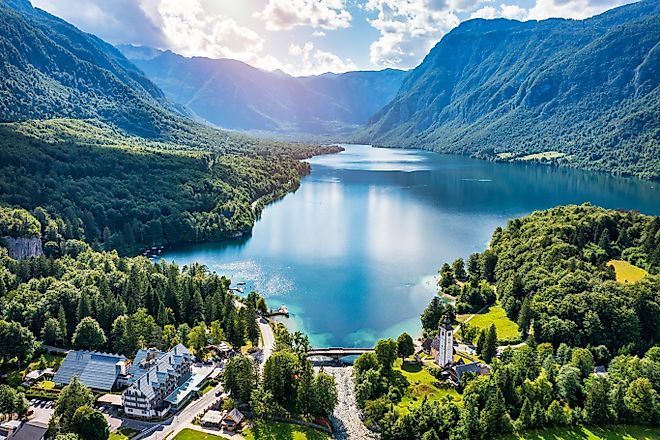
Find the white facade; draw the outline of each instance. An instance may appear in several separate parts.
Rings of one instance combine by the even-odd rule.
[[[154,418],[163,417],[170,409],[171,403],[166,400],[172,394],[192,376],[192,355],[183,345],[179,344],[166,353],[153,349],[139,351],[131,368],[132,375],[131,384],[122,394],[123,407],[126,415],[141,418]]]
[[[438,355],[436,361],[439,365],[443,367],[448,365],[453,362],[453,329],[450,327],[445,329],[445,326],[441,326],[439,333],[439,346]]]

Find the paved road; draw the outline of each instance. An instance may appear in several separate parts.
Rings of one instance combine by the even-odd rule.
[[[261,332],[262,337],[260,341],[260,346],[263,351],[261,358],[261,365],[263,366],[274,350],[275,344],[275,339],[273,331],[268,322],[265,318],[258,318],[259,327]]]
[[[190,403],[179,413],[173,417],[158,425],[153,432],[150,432],[147,436],[139,438],[150,440],[163,440],[169,434],[169,439],[172,439],[180,431],[185,427],[189,427],[195,417],[201,413],[204,409],[212,404],[218,398],[214,395],[218,391],[222,391],[222,385],[218,385],[198,399]]]

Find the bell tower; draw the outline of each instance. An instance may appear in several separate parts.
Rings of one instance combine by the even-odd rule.
[[[437,363],[442,367],[445,367],[453,363],[453,329],[451,320],[448,314],[446,314],[443,321],[440,325],[439,332],[439,346]]]

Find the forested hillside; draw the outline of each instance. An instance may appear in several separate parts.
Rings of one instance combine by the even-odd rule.
[[[298,160],[314,154],[337,150],[332,148],[259,142],[246,138],[232,137],[213,139],[213,130],[192,144],[149,141],[142,138],[125,136],[105,125],[66,119],[5,124],[0,124],[0,203],[32,210],[43,208],[54,217],[60,217],[59,223],[42,212],[40,219],[45,225],[54,225],[45,236],[47,252],[59,238],[85,240],[96,248],[115,249],[122,253],[134,253],[147,247],[169,243],[218,240],[249,233],[264,204],[298,187],[301,177],[309,172],[309,165]]]
[[[200,117],[218,126],[232,129],[298,132],[325,134],[351,130],[367,121],[370,116],[390,101],[396,94],[407,72],[389,69],[381,71],[361,71],[303,77],[293,77],[280,71],[269,72],[258,69],[236,60],[197,57],[187,58],[169,51],[161,52],[150,48],[130,46],[119,46],[120,50],[160,87],[171,100],[187,107]]]
[[[210,273],[203,266],[197,265],[181,268],[166,262],[153,264],[143,257],[129,258],[119,257],[116,252],[104,253],[95,252],[85,243],[60,236],[51,241],[53,232],[57,232],[64,220],[49,216],[40,208],[30,220],[40,228],[40,235],[52,243],[51,254],[31,259],[15,260],[8,257],[5,249],[0,246],[0,318],[25,327],[30,333],[22,332],[26,339],[38,337],[46,343],[60,346],[112,351],[130,356],[140,347],[145,346],[166,349],[180,342],[198,350],[207,344],[206,325],[210,330],[210,336],[220,341],[227,340],[238,346],[259,337],[256,325],[256,295],[252,294],[246,301],[248,307],[237,308],[234,303],[234,296],[228,291],[229,280]],[[16,342],[16,348],[8,348],[3,339],[1,359],[10,360],[25,344]],[[0,207],[0,226],[6,227],[4,219],[26,213]],[[30,353],[17,353],[24,358],[30,358]]]
[[[368,125],[357,138],[361,141],[396,147],[417,147],[498,160],[538,160],[655,179],[660,177],[660,53],[660,3],[656,0],[647,0],[621,7],[582,21],[558,19],[522,22],[500,19],[467,21],[445,36],[404,82],[396,98],[371,118]]]
[[[84,33],[68,23],[41,10],[32,8],[29,2],[0,0],[0,74],[0,122],[61,117],[102,119],[137,135],[152,137],[160,135],[175,116],[163,93],[116,49],[93,35]]]
[[[646,425],[635,438],[654,438],[660,419],[660,345],[660,218],[584,205],[555,208],[510,221],[505,229],[496,229],[489,249],[467,259],[467,273],[460,260],[442,270],[441,284],[445,293],[457,294],[457,312],[475,311],[483,305],[483,291],[489,290],[488,302],[499,301],[510,317],[518,321],[525,343],[498,351],[496,324],[492,324],[487,336],[476,338],[477,353],[491,366],[489,374],[478,376],[467,373],[460,378],[460,399],[424,397],[424,402],[408,411],[398,411],[396,404],[402,393],[401,378],[386,365],[379,350],[390,345],[396,354],[397,343],[392,340],[378,341],[375,352],[362,355],[354,362],[355,393],[364,417],[380,429],[383,440],[424,439],[448,439],[539,438],[582,438],[582,426],[601,434],[597,427],[611,427],[616,424]],[[616,282],[613,269],[605,264],[614,257],[624,259],[648,270],[651,274],[634,283]],[[452,305],[442,306],[442,313],[431,314],[434,301],[421,318],[426,330],[436,330],[445,312],[453,317]],[[470,323],[461,324],[460,338],[465,342]],[[532,435],[531,429],[548,429]],[[632,432],[631,427],[622,427],[622,432]]]
[[[470,281],[461,291],[458,298],[458,308],[473,304],[478,308],[482,300],[469,286],[484,280],[497,285],[497,295],[508,316],[519,323],[524,336],[531,332],[537,342],[564,343],[574,346],[605,346],[610,353],[641,353],[660,342],[660,269],[660,218],[633,213],[608,210],[588,205],[556,207],[510,221],[506,228],[495,230],[490,248],[483,253],[471,256],[468,265]],[[619,258],[645,269],[651,274],[636,283],[619,283],[615,281],[614,270],[605,263],[614,258]]]

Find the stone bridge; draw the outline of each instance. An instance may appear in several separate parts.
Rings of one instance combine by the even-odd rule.
[[[307,352],[307,357],[322,357],[329,358],[333,360],[337,361],[344,357],[351,356],[358,356],[365,353],[374,351],[374,348],[350,348],[332,347],[330,348],[313,348]]]

